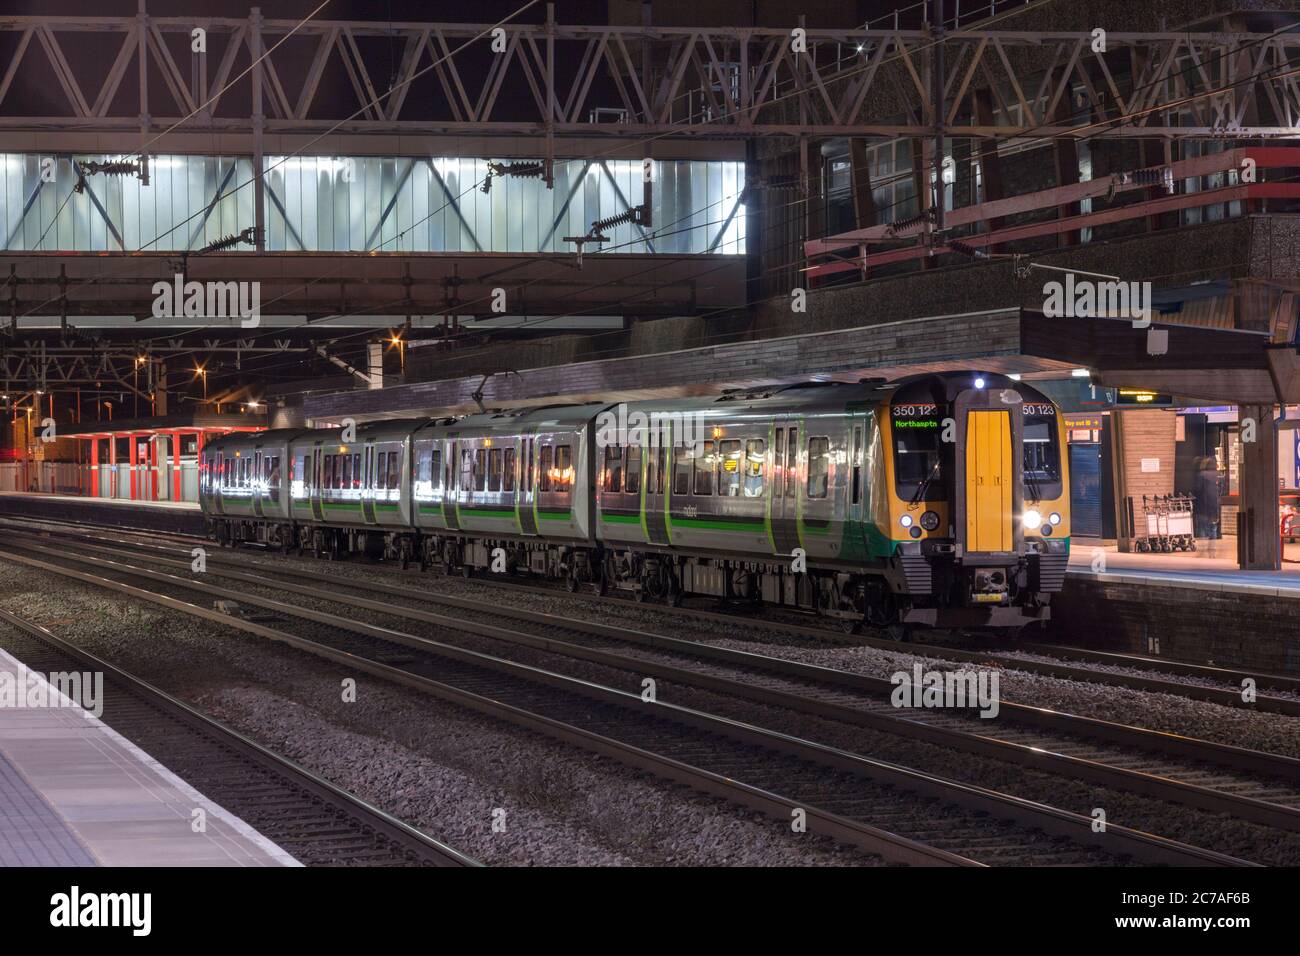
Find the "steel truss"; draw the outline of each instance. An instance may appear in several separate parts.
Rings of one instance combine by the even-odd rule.
[[[444,134],[574,136],[630,140],[648,137],[715,138],[795,135],[926,136],[940,124],[963,137],[1241,137],[1293,135],[1300,118],[1300,87],[1291,65],[1300,61],[1300,34],[1108,33],[1102,53],[1090,32],[959,31],[946,34],[943,62],[944,115],[936,118],[930,81],[932,37],[926,30],[806,30],[802,42],[792,29],[625,27],[549,24],[505,26],[504,51],[493,53],[483,25],[405,22],[313,21],[226,90],[253,60],[298,26],[295,20],[265,20],[256,11],[246,18],[14,16],[0,18],[0,34],[15,51],[0,79],[0,130],[51,131],[94,138],[100,150],[129,149],[194,112],[159,148],[184,149],[185,134],[307,134],[332,129],[341,117],[359,111],[338,133],[420,134],[405,147],[409,156],[427,152],[427,138]],[[16,76],[42,56],[53,71],[67,109],[56,115],[22,116],[14,91]],[[72,66],[81,47],[110,43],[119,51],[106,75],[83,79]],[[990,90],[997,106],[991,122],[977,123],[971,97],[981,88]],[[389,41],[402,46],[395,77],[379,75]],[[206,52],[190,53],[191,30],[206,29]],[[130,71],[139,77],[138,97],[118,96]],[[370,51],[378,37],[386,42],[383,57]],[[1078,115],[1095,125],[1079,133]],[[438,62],[472,39],[469,49]]]

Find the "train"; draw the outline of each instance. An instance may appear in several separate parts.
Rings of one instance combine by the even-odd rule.
[[[624,590],[638,600],[677,605],[692,595],[814,612],[851,632],[870,625],[903,639],[914,627],[1011,630],[1050,620],[1050,597],[1063,587],[1070,546],[1064,422],[1054,401],[1025,383],[992,373],[946,371],[898,379],[785,385],[662,401],[604,402],[496,409],[456,416],[230,434],[205,445],[199,457],[199,498],[209,535],[224,547],[250,543],[334,558],[357,554],[461,574],[503,574],[558,579],[570,589]]]

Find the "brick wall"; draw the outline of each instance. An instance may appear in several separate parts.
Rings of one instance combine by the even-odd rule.
[[[1122,430],[1124,474],[1121,494],[1134,497],[1172,494],[1174,490],[1174,472],[1176,416],[1173,412],[1160,409],[1122,410]],[[1154,472],[1142,471],[1143,460],[1157,462],[1159,470]]]
[[[1046,627],[1046,639],[1092,648],[1140,652],[1175,659],[1210,661],[1226,666],[1247,666],[1280,672],[1300,670],[1300,637],[1294,624],[1300,614],[1300,600],[1257,594],[1093,580],[1070,574],[1063,591],[1052,598],[1052,619]]]

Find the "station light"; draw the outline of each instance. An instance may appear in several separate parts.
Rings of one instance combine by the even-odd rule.
[[[1085,368],[1073,369],[1071,373],[1072,377],[1081,378],[1090,378],[1090,371]]]

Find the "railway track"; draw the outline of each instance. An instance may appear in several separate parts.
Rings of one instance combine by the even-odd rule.
[[[1088,781],[1300,833],[1300,759],[1001,701],[998,722],[985,721],[967,712],[894,708],[889,700],[894,687],[890,681],[644,631],[489,604],[471,599],[419,592],[400,586],[339,579],[332,575],[285,568],[277,571],[279,577],[311,582],[303,585],[281,580],[274,587],[320,605],[322,601],[395,619],[394,627],[411,621],[472,633],[500,644],[527,647],[621,670],[637,681],[646,676],[906,737]],[[218,562],[208,573],[253,586],[267,586],[266,578]],[[148,562],[184,571],[185,561],[152,556]],[[457,617],[422,609],[421,605],[455,609]],[[504,619],[511,627],[491,623]]]
[[[1111,824],[1103,834],[1092,834],[1088,817],[824,745],[781,730],[660,701],[650,706],[636,693],[319,610],[281,602],[95,556],[54,553],[7,541],[8,558],[213,620],[494,713],[530,727],[575,742],[595,733],[608,754],[612,742],[638,751],[633,766],[647,758],[672,761],[673,779],[699,786],[699,773],[709,774],[706,790],[751,806],[756,792],[768,799],[762,809],[779,817],[798,809],[808,814],[809,829],[833,835],[892,860],[915,862],[920,845],[966,860],[993,863],[1111,863],[1127,861],[1239,865],[1238,859]],[[655,667],[668,680],[702,683],[740,696],[791,697],[790,692],[711,675],[663,670],[668,666],[624,657],[619,663],[642,674]],[[285,622],[312,622],[310,638],[259,622],[229,617],[199,606],[213,599],[241,601]],[[855,719],[868,727],[892,722],[920,736],[954,733],[858,708]],[[833,701],[798,697],[798,706],[844,718],[850,708]],[[614,665],[607,650],[574,647],[562,650]],[[891,841],[855,830],[868,822],[889,827]],[[302,594],[316,603],[339,600],[338,592]],[[59,562],[94,566],[99,573],[75,570]],[[256,579],[261,586],[308,589],[265,580]],[[557,641],[532,637],[559,652]],[[149,590],[126,581],[151,581]],[[395,644],[409,652],[394,656]],[[738,798],[732,787],[748,788]],[[991,831],[988,819],[1000,821]]]
[[[783,612],[778,617],[637,603],[638,610],[663,617],[666,622],[685,621],[740,626],[785,637],[802,635],[819,641],[862,646],[897,652],[929,653],[935,657],[959,663],[984,664],[994,663],[1040,676],[1125,687],[1137,690],[1173,694],[1228,706],[1247,706],[1258,710],[1300,717],[1300,699],[1268,695],[1268,691],[1300,695],[1300,677],[1244,668],[1226,667],[1042,643],[1024,643],[1012,652],[990,648],[970,648],[939,641],[913,641],[903,644],[888,638],[848,634],[804,623]],[[479,576],[473,583],[489,588],[530,593],[612,607],[633,607],[629,599],[578,592],[574,595],[558,588]],[[148,541],[137,546],[175,554],[188,553],[188,547],[204,546],[211,556],[221,554],[210,541],[191,537],[169,545]],[[122,542],[101,535],[62,530],[48,533],[68,539],[97,540],[117,546]],[[1254,702],[1243,701],[1242,686],[1249,679],[1257,690]],[[0,522],[9,521],[30,526],[19,519],[2,518]],[[1133,673],[1112,671],[1106,667],[1117,667]]]
[[[306,866],[478,866],[474,860],[276,754],[164,692],[32,622],[0,608],[0,642],[28,667],[40,672],[93,671],[104,674],[104,722],[172,770],[213,801],[236,815]]]

